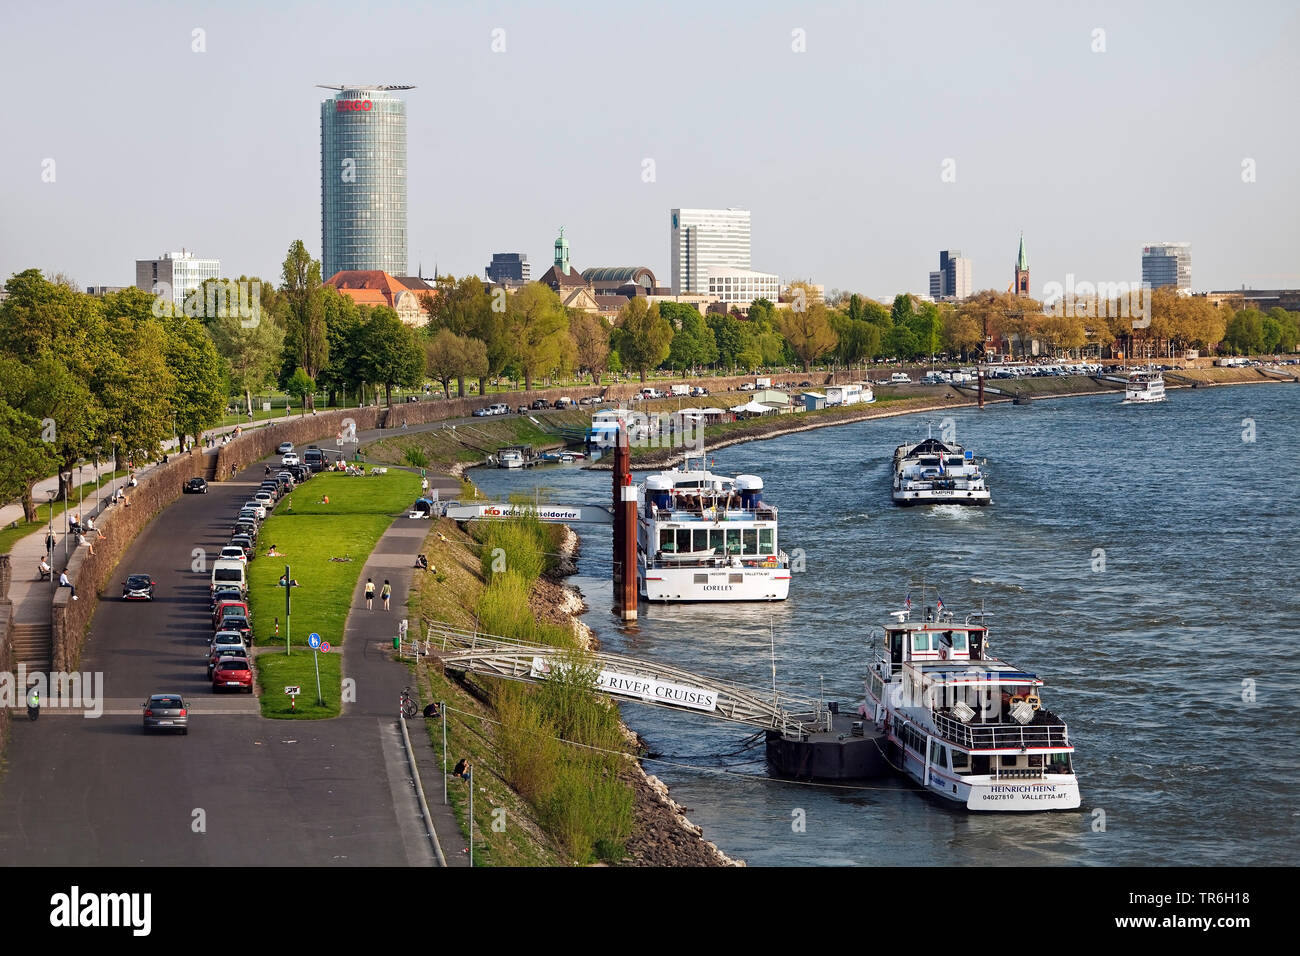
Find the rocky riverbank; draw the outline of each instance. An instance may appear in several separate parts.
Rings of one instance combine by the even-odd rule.
[[[714,844],[704,839],[702,829],[687,819],[685,809],[671,799],[667,786],[654,776],[646,773],[639,762],[629,762],[625,778],[634,791],[634,831],[628,842],[625,865],[653,867],[700,866],[744,866],[743,862],[728,857]],[[578,640],[589,650],[599,649],[598,637],[579,617],[589,609],[578,588],[563,583],[563,579],[575,573],[580,538],[572,529],[566,527],[558,565],[550,577],[540,578],[534,589],[533,610],[539,619],[571,627]],[[624,725],[624,732],[637,749],[644,749],[638,736]]]

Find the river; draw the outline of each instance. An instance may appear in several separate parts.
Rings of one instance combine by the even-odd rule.
[[[622,705],[625,721],[646,739],[657,757],[645,762],[720,849],[753,865],[1025,864],[1248,865],[1292,863],[1300,849],[1300,807],[1296,807],[1300,617],[1296,467],[1288,456],[1300,451],[1300,387],[1280,384],[1174,390],[1160,406],[1123,405],[1112,395],[909,415],[826,428],[718,450],[715,471],[762,475],[766,499],[779,506],[781,548],[804,551],[806,571],[793,577],[790,600],[776,605],[643,606],[636,628],[624,628],[612,614],[610,528],[582,525],[579,571],[571,580],[592,607],[584,618],[608,650],[658,660],[760,689],[771,686],[774,649],[778,682],[786,689],[855,705],[862,697],[868,630],[901,606],[912,582],[925,578],[959,620],[982,604],[990,615],[992,653],[1044,678],[1043,703],[1069,722],[1083,802],[1079,811],[1043,814],[974,814],[918,791],[904,778],[833,788],[771,779],[760,742],[746,727],[636,704]],[[950,415],[956,440],[989,463],[992,507],[900,509],[889,503],[889,463],[896,444],[924,437],[927,419],[938,429]],[[489,497],[528,490],[557,503],[608,503],[611,473],[554,465],[527,471],[476,468],[470,476]]]

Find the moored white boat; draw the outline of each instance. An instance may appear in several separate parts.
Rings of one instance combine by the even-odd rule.
[[[1165,401],[1166,397],[1162,370],[1154,369],[1130,372],[1126,386],[1124,403],[1148,403]]]
[[[905,609],[894,613],[882,640],[873,641],[873,659],[866,684],[866,699],[859,713],[885,731],[891,763],[931,793],[975,811],[1034,811],[1079,808],[1081,800],[1073,765],[1074,750],[1065,722],[1042,706],[1039,690],[1044,683],[1034,675],[988,654],[988,630],[982,615],[972,615],[960,624],[936,601],[937,612],[926,609],[923,620],[912,621],[910,594]]]
[[[787,599],[791,574],[789,556],[779,549],[777,507],[762,501],[762,479],[752,475],[725,477],[708,471],[702,454],[689,456],[681,467],[652,474],[638,487],[638,589],[642,597],[653,602],[728,601],[778,601]]]

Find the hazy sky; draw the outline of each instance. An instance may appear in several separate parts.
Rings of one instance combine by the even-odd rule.
[[[0,277],[31,266],[68,273],[81,284],[132,284],[135,260],[182,247],[222,259],[224,272],[276,278],[287,246],[298,237],[320,256],[319,83],[416,84],[408,94],[409,268],[481,275],[494,250],[527,252],[536,278],[548,267],[557,226],[565,225],[575,267],[648,264],[667,285],[670,208],[740,206],[753,211],[753,268],[886,297],[900,291],[925,292],[940,249],[959,249],[972,259],[975,288],[1007,288],[1020,229],[1025,235],[1035,295],[1051,280],[1136,281],[1145,241],[1190,241],[1195,289],[1300,287],[1300,66],[1300,7],[1293,2],[935,3],[604,2],[580,3],[87,3],[7,4],[0,27],[0,69],[6,103],[0,142]],[[192,52],[194,29],[203,29],[206,52]],[[495,29],[504,30],[505,52],[491,51]],[[654,182],[642,181],[645,159],[654,161]],[[1252,160],[1254,182],[1243,182],[1244,160]],[[956,182],[941,180],[947,159]]]

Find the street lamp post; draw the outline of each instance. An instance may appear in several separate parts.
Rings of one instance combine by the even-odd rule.
[[[93,447],[96,484],[96,492],[95,505],[96,513],[100,512],[100,490],[99,486],[100,480],[99,468],[102,449],[101,445]]]
[[[68,509],[68,485],[72,476],[71,472],[65,472],[61,474],[63,488],[65,527],[64,543],[65,547],[65,560],[68,555],[68,542],[67,540],[70,529],[69,517],[67,513]]]

